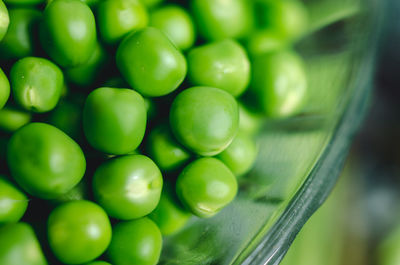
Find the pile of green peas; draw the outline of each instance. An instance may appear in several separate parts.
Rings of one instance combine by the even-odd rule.
[[[0,0],[0,175],[0,265],[80,264],[149,265],[158,263],[162,248],[162,237],[178,232],[194,216],[205,218],[214,216],[234,199],[238,191],[238,182],[252,167],[257,155],[255,136],[264,118],[283,119],[301,113],[307,94],[307,79],[301,57],[290,47],[307,30],[307,11],[301,2],[294,0],[193,0],[187,1],[137,0]]]

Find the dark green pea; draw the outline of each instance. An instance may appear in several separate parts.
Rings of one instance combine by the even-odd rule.
[[[71,190],[82,178],[85,172],[86,164],[84,155],[80,147],[73,140],[60,130],[50,125],[42,123],[31,123],[23,127],[13,134],[8,144],[7,155],[7,161],[12,176],[21,187],[30,194],[37,197],[45,199],[55,198]]]
[[[107,248],[111,240],[111,225],[108,216],[100,206],[92,202],[91,201],[74,201],[63,204],[59,206],[51,212],[48,221],[48,238],[50,247],[57,258],[64,263],[69,264],[79,264],[91,261],[101,255]]]
[[[0,110],[4,107],[10,95],[10,85],[7,77],[0,67]]]
[[[104,0],[106,1],[101,1],[97,8],[97,20],[99,31],[103,41],[110,44],[114,44],[120,41],[129,33],[146,27],[148,23],[148,15],[146,9],[139,0]]]
[[[258,31],[253,33],[246,41],[246,47],[249,55],[253,57],[267,53],[276,51],[284,49],[287,45],[286,41],[282,39],[282,37],[277,34],[267,30]]]
[[[60,98],[64,84],[64,80],[62,71],[57,66],[47,59],[35,57],[25,57],[14,64],[10,73],[10,79],[13,96],[16,102],[25,109],[34,112],[46,112],[52,110],[57,104]]]
[[[9,14],[7,8],[2,0],[0,0],[0,42],[6,34],[7,31],[10,23],[10,19]]]
[[[250,88],[253,95],[254,102],[258,104],[261,110],[270,117],[277,118],[282,118],[296,114],[301,110],[305,101],[307,89],[307,80],[302,60],[296,53],[289,51],[283,51],[279,52],[265,54],[255,58],[253,64],[252,82]]]
[[[0,264],[9,265],[46,265],[48,264],[44,256],[39,243],[33,230],[29,224],[23,223],[15,223],[11,224],[0,226]]]
[[[216,87],[225,90],[234,96],[238,96],[244,92],[248,85],[250,80],[250,63],[246,53],[242,46],[235,41],[228,39],[194,48],[188,53],[188,73],[190,81],[195,85]]]
[[[0,110],[0,131],[9,132],[13,132],[17,130],[31,121],[31,114],[27,112],[9,107],[6,107]]]
[[[102,87],[91,92],[86,100],[83,112],[83,126],[85,135],[89,143],[96,149],[105,153],[118,155],[122,154],[126,154],[136,149],[141,142],[144,136],[146,125],[146,111],[144,101],[140,94],[130,89],[123,89]]]
[[[156,224],[148,218],[141,218],[141,219],[118,223],[113,229],[112,241],[107,251],[108,256],[113,265],[126,265],[130,264],[145,265],[157,265],[161,253],[162,241],[162,236]]]
[[[31,5],[29,6],[37,5],[45,3],[45,0],[4,0],[5,3],[9,5],[16,6],[26,6]]]
[[[35,9],[29,8],[14,8],[9,10],[10,19],[10,23],[9,28],[4,38],[0,43],[0,58],[7,60],[18,59],[29,56],[33,56],[36,49],[36,37],[35,35],[39,21],[41,18],[41,12]]]
[[[3,178],[5,177],[0,176],[0,223],[17,222],[21,219],[25,212],[27,208],[28,204],[28,199],[24,193],[22,192],[12,184]]]
[[[89,60],[96,45],[96,29],[94,16],[90,8],[85,4],[78,0],[58,0],[50,3],[46,8],[43,14],[43,20],[40,27],[40,39],[43,47],[50,57],[58,64],[64,67],[71,67],[81,65],[85,63]]]
[[[184,205],[188,209],[194,214],[200,217],[205,218],[211,217],[218,213],[223,208],[229,204],[233,200],[236,195],[238,187],[236,179],[234,175],[224,163],[215,158],[200,158],[188,165],[179,176],[176,183],[176,191],[179,198]]]
[[[170,5],[155,10],[150,13],[150,26],[160,29],[163,33],[167,35],[169,38],[179,49],[184,50],[188,49],[193,46],[196,37],[194,25],[192,19],[189,14],[186,10],[178,6]]]
[[[173,101],[170,111],[170,122],[171,128],[178,141],[186,147],[199,155],[208,156],[216,155],[224,150],[231,142],[237,133],[239,122],[238,104],[232,95],[225,91],[217,88],[207,87],[192,87],[181,92]]]
[[[139,218],[145,216],[155,209],[159,201],[163,184],[162,174],[154,162],[148,157],[141,155],[128,155],[115,158],[105,162],[95,172],[93,180],[93,192],[96,200],[106,211],[110,216],[124,220]]]
[[[120,45],[116,55],[117,65],[121,73],[132,88],[136,90],[144,96],[155,97],[166,95],[177,89],[184,79],[186,74],[187,68],[185,57],[169,40],[160,30],[153,28],[146,28],[146,29],[133,33],[127,36]]]
[[[140,0],[144,5],[150,8],[154,7],[163,3],[166,0]]]

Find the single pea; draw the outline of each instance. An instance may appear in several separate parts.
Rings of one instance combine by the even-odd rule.
[[[146,9],[139,0],[104,0],[106,1],[101,1],[97,8],[97,21],[100,34],[102,39],[105,43],[112,44],[118,43],[121,40],[129,33],[146,27],[148,23],[148,15]]]
[[[240,131],[249,135],[253,136],[257,134],[260,130],[262,125],[265,118],[263,115],[251,110],[242,103],[239,103],[239,131]]]
[[[182,166],[189,160],[191,156],[189,152],[182,147],[175,139],[167,125],[163,125],[151,130],[148,138],[148,142],[147,147],[149,155],[159,167],[162,171],[172,171],[178,169]]]
[[[0,223],[17,222],[21,219],[25,212],[27,208],[28,204],[28,199],[25,194],[4,178],[4,177],[0,176]]]
[[[251,57],[256,57],[256,56],[271,52],[278,51],[284,49],[287,45],[287,41],[283,40],[281,36],[268,30],[260,30],[251,34],[246,41],[246,47],[248,52]]]
[[[176,191],[179,198],[184,205],[188,209],[194,214],[200,217],[205,218],[211,217],[218,213],[223,208],[229,204],[233,200],[237,193],[238,185],[235,177],[233,174],[225,164],[216,158],[201,158],[196,160],[187,166],[178,177],[176,184]]]
[[[162,174],[154,162],[148,157],[141,155],[127,155],[108,160],[97,169],[94,175],[93,182],[93,192],[96,200],[106,211],[109,215],[118,219],[125,220],[139,218],[145,216],[155,209],[159,201],[163,184]]]
[[[32,5],[30,6],[37,5],[45,3],[45,0],[4,0],[4,1],[7,5],[16,6],[27,6]]]
[[[0,43],[0,58],[7,60],[19,59],[25,57],[29,56],[33,56],[37,48],[37,42],[35,34],[37,30],[38,25],[41,18],[41,12],[35,9],[31,8],[13,8],[9,10],[10,24],[7,32],[3,39]]]
[[[217,156],[224,164],[228,166],[233,173],[237,176],[241,176],[247,173],[252,167],[255,161],[257,154],[257,148],[255,143],[253,139],[248,135],[243,133],[239,133],[228,147],[221,153]]]
[[[149,8],[155,7],[156,6],[161,4],[166,0],[140,0],[143,4]]]
[[[102,208],[93,202],[83,200],[81,201],[74,201],[65,203],[59,206],[52,211],[49,217],[47,227],[49,244],[53,252],[58,259],[64,263],[69,264],[79,264],[91,261],[101,255],[107,248],[111,240],[112,228],[108,216]]]
[[[208,156],[216,155],[224,150],[231,142],[237,133],[239,121],[238,105],[234,97],[227,92],[218,88],[206,87],[193,87],[183,91],[174,99],[170,111],[170,120],[171,128],[178,141],[186,147],[199,155]]]
[[[7,161],[12,176],[16,181],[25,191],[34,196],[45,199],[55,198],[71,190],[82,178],[84,174],[86,166],[85,158],[80,146],[64,133],[58,129],[50,125],[42,123],[30,123],[13,134],[8,144],[7,155]]]
[[[84,3],[78,0],[58,0],[50,3],[46,8],[43,14],[43,20],[40,27],[40,39],[43,47],[52,60],[63,67],[71,67],[81,65],[85,63],[89,60],[96,45],[96,29],[94,16],[90,8]]]
[[[280,52],[264,54],[254,59],[253,65],[252,82],[250,88],[254,100],[265,114],[273,118],[282,118],[296,114],[300,111],[305,101],[307,90],[307,79],[302,60],[298,55],[290,51],[280,51]]]
[[[82,2],[88,5],[89,7],[94,8],[97,6],[100,1],[101,0],[79,0]],[[46,0],[47,5],[54,1],[55,0]]]
[[[250,62],[244,49],[238,42],[230,39],[226,39],[192,49],[188,55],[188,75],[190,80],[194,85],[209,86],[222,89],[228,92],[234,96],[238,96],[242,94],[248,86],[250,79]]]
[[[12,67],[10,74],[10,79],[13,96],[16,102],[26,110],[34,112],[46,112],[52,110],[57,104],[60,98],[64,83],[64,79],[62,71],[57,66],[47,59],[35,57],[25,57],[15,63]]]
[[[97,89],[90,93],[86,100],[83,112],[83,126],[85,135],[89,143],[96,149],[105,153],[119,155],[128,153],[136,149],[141,142],[144,136],[146,125],[146,111],[144,101],[140,94],[130,89],[126,89],[102,87]]]
[[[1,68],[0,69],[0,110],[4,107],[9,98],[10,94],[10,86],[9,81],[7,77]]]
[[[30,122],[32,117],[30,113],[25,111],[6,106],[5,108],[1,109],[0,110],[0,131],[7,132],[13,132],[17,130]]]
[[[178,6],[172,5],[168,5],[155,10],[150,13],[150,26],[157,28],[167,35],[168,37],[179,49],[184,50],[188,49],[193,46],[196,36],[194,25],[191,17],[188,12],[184,9]]]
[[[253,18],[253,11],[251,1],[247,0],[191,0],[191,8],[198,28],[201,35],[208,40],[218,40],[228,38],[242,38],[246,36],[251,32],[254,23]]]
[[[86,265],[111,265],[110,263],[103,261],[94,261],[92,262],[84,264]]]
[[[10,23],[10,19],[8,11],[6,6],[2,0],[0,0],[0,42],[6,34],[7,31]]]
[[[124,222],[119,223],[113,227],[112,241],[107,251],[108,256],[113,265],[129,265],[127,264],[153,265],[157,264],[161,253],[162,241],[162,237],[158,227],[154,222],[147,218],[141,218],[141,219]]]
[[[29,224],[23,223],[13,223],[0,226],[0,264],[9,265],[46,265],[48,264],[43,254],[42,250],[35,234],[33,230]]]
[[[121,73],[132,88],[136,90],[144,96],[151,97],[156,97],[166,95],[178,88],[185,78],[187,69],[186,61],[183,55],[169,40],[160,30],[153,28],[147,28],[140,31],[128,35],[122,42],[118,48],[116,56],[117,65]]]

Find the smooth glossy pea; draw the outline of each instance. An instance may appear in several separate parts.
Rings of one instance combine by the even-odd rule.
[[[41,4],[45,3],[45,0],[4,0],[5,3],[9,5],[16,6],[32,6]]]
[[[106,211],[110,216],[124,220],[139,218],[145,216],[154,210],[160,199],[163,182],[161,173],[156,164],[148,157],[141,155],[128,155],[115,158],[105,162],[95,172],[93,180],[93,192],[96,200]]]
[[[6,33],[8,29],[10,23],[10,19],[9,14],[7,8],[2,0],[0,0],[0,41],[2,40]]]
[[[179,49],[184,50],[188,49],[193,46],[196,36],[193,20],[189,14],[186,10],[178,6],[172,5],[168,6],[165,6],[155,10],[150,13],[150,26],[160,29],[164,33],[168,36],[168,37]]]
[[[237,193],[238,185],[235,177],[233,174],[225,164],[216,158],[201,158],[196,160],[187,166],[178,177],[176,184],[176,192],[181,202],[194,214],[200,217],[205,218],[211,217],[218,213],[223,208],[229,204],[233,200]]]
[[[0,69],[0,110],[4,107],[9,98],[10,94],[10,86],[9,81],[7,77],[1,68]]]
[[[21,219],[25,212],[28,206],[28,199],[25,194],[12,184],[4,178],[5,177],[0,176],[0,224],[2,223],[17,222]]]
[[[136,90],[144,96],[151,97],[155,97],[167,95],[176,89],[183,81],[186,75],[187,67],[185,57],[160,30],[150,27],[128,35],[123,41],[118,48],[116,56],[117,65],[121,73],[132,88]]]
[[[114,88],[103,87],[97,89],[90,93],[86,100],[83,112],[83,126],[85,135],[89,143],[96,149],[105,153],[118,155],[122,154],[126,154],[136,149],[141,142],[144,136],[146,125],[146,110],[143,98],[139,93],[130,89]]]
[[[112,241],[107,251],[108,256],[113,265],[126,265],[130,264],[151,265],[157,265],[161,253],[162,241],[161,233],[155,223],[148,218],[141,218],[141,219],[124,222],[119,223],[113,227]]]
[[[55,198],[67,192],[75,186],[82,178],[85,172],[86,164],[85,158],[80,146],[64,133],[58,129],[50,125],[42,123],[30,123],[14,133],[9,141],[7,151],[7,161],[12,176],[16,181],[25,191],[34,196],[45,199]]]
[[[35,57],[25,57],[14,64],[11,70],[10,75],[11,88],[15,101],[26,110],[40,113],[52,110],[57,104],[61,96],[64,84],[64,79],[63,74],[59,67],[47,59]]]
[[[6,107],[0,110],[0,131],[7,132],[13,132],[17,130],[30,122],[32,118],[31,113],[14,108],[6,106]]]
[[[253,57],[267,53],[282,50],[287,46],[287,41],[283,40],[281,36],[268,30],[260,30],[251,34],[246,41],[246,47],[248,52],[251,57]]]
[[[170,111],[170,122],[171,128],[178,141],[186,147],[199,155],[208,156],[216,155],[224,150],[231,142],[237,133],[239,121],[238,105],[234,97],[226,91],[217,88],[207,87],[192,87],[181,92],[173,101]]]
[[[234,96],[238,96],[244,92],[248,85],[250,80],[250,62],[244,49],[239,43],[231,39],[227,39],[195,48],[190,51],[188,55],[188,75],[190,80],[194,85],[209,86],[222,89],[228,92]]]
[[[50,3],[46,8],[43,14],[43,20],[40,27],[40,39],[43,47],[52,60],[63,67],[71,67],[81,65],[87,62],[91,56],[96,44],[96,29],[94,16],[90,8],[84,3],[78,0],[58,0]]]

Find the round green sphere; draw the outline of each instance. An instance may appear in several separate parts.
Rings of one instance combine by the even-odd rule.
[[[7,31],[10,23],[10,19],[7,7],[6,6],[2,0],[0,0],[0,19],[1,17],[0,24],[0,41],[3,39],[6,34]]]
[[[25,194],[12,184],[6,180],[0,175],[0,223],[17,222],[21,219],[25,212],[28,206],[28,199]]]

